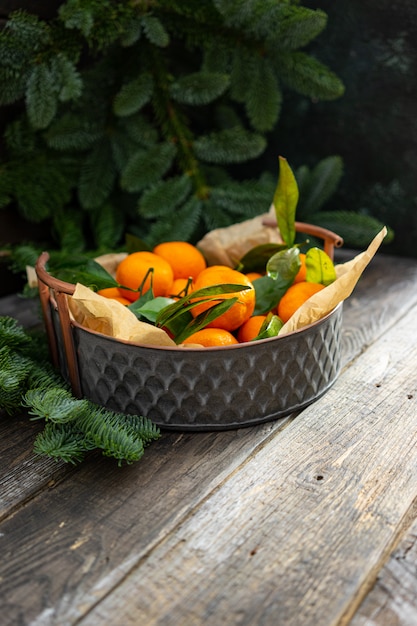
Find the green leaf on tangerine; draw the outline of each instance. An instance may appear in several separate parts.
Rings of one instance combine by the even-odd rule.
[[[191,335],[204,328],[210,323],[216,320],[221,315],[225,313],[236,303],[238,299],[237,297],[233,297],[213,305],[213,306],[199,314],[188,323],[180,333],[176,334],[174,338],[175,343],[180,344]]]
[[[279,332],[283,325],[283,321],[276,315],[272,314],[269,314],[263,323],[260,329],[258,336],[253,339],[253,341],[268,338],[274,337],[278,336]]]
[[[188,294],[169,306],[162,310],[158,316],[155,324],[160,327],[167,327],[171,320],[186,311],[190,310],[203,302],[205,303],[211,300],[219,300],[217,296],[221,296],[222,294],[235,293],[252,288],[246,285],[234,284],[221,284],[217,285],[214,285],[200,289]]]
[[[240,260],[237,269],[238,271],[246,273],[252,271],[264,271],[267,263],[271,256],[282,250],[287,248],[286,244],[265,243],[254,247],[245,254]]]
[[[76,268],[61,269],[54,272],[55,277],[73,284],[80,283],[88,287],[99,290],[111,287],[117,287],[118,285],[117,281],[98,263],[91,259],[88,259],[83,265],[82,267]]]
[[[279,177],[277,186],[274,194],[273,201],[277,221],[277,225],[280,231],[282,237],[289,248],[294,244],[296,234],[295,227],[295,216],[299,195],[298,184],[292,171],[285,158],[280,156],[279,159]]]
[[[283,279],[292,282],[299,270],[301,266],[299,249],[296,247],[291,247],[277,253],[270,258],[266,266],[267,275],[275,279],[279,276]]]
[[[264,276],[255,280],[253,284],[255,289],[256,297],[255,309],[253,315],[262,315],[266,314],[276,307],[282,297],[292,282],[279,277],[276,280],[268,276]]]
[[[137,301],[128,307],[133,311],[138,318],[145,318],[146,320],[155,324],[157,318],[160,312],[165,308],[176,301],[170,298],[158,296],[150,299],[146,302],[140,301],[142,302]]]
[[[315,247],[309,249],[306,254],[306,281],[316,283],[320,283],[326,286],[332,283],[336,278],[336,274],[333,262],[327,254],[321,249]]]

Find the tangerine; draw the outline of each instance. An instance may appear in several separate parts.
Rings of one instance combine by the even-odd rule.
[[[233,335],[233,334],[226,330],[221,328],[207,327],[196,332],[183,341],[184,344],[199,344],[205,347],[234,345],[239,343],[237,339]]]
[[[174,278],[172,269],[168,261],[157,255],[152,252],[144,251],[138,251],[130,254],[124,259],[119,264],[116,271],[116,280],[121,286],[136,290],[141,286],[148,272],[149,273],[142,288],[142,293],[148,291],[152,285],[154,296],[166,296],[169,292]],[[139,295],[138,291],[131,291],[120,287],[120,293],[125,297],[132,302],[138,299]]]
[[[210,300],[206,303],[199,304],[190,311],[194,317],[211,307],[218,301],[235,297],[239,297],[230,309],[208,324],[206,327],[222,328],[229,331],[232,331],[240,327],[253,313],[255,306],[255,290],[250,280],[243,274],[226,266],[218,265],[208,267],[200,273],[194,283],[194,290],[196,291],[202,288],[216,285],[231,284],[245,285],[248,289],[231,293],[219,294],[218,298]]]
[[[256,315],[251,317],[238,329],[237,334],[238,343],[242,343],[251,341],[257,337],[264,322],[266,318],[266,315]]]
[[[189,285],[187,294],[191,292],[193,288],[193,283],[189,284],[189,278],[178,278],[174,280],[170,289],[170,293],[171,297],[176,297],[178,298],[184,296],[187,285]]]
[[[257,279],[261,278],[263,276],[261,273],[257,272],[249,272],[247,273],[246,274],[247,278],[252,282]]]
[[[193,245],[187,242],[181,241],[169,241],[158,244],[154,247],[153,252],[168,261],[172,268],[174,275],[174,279],[191,277],[195,279],[201,271],[207,267],[206,261],[202,253]]]
[[[306,263],[306,254],[300,252],[299,256],[301,264],[300,268],[294,279],[293,284],[306,281],[306,270],[307,272]]]
[[[302,281],[291,285],[282,297],[278,305],[278,315],[285,324],[298,308],[314,294],[325,288],[323,284]]]
[[[97,291],[97,294],[107,298],[116,300],[125,305],[130,305],[131,301],[121,295],[119,288],[115,287],[111,287],[109,288],[105,288]]]

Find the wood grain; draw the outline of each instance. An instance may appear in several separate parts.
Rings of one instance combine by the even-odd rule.
[[[383,337],[349,368],[328,394],[305,411],[277,436],[272,438],[248,461],[201,504],[194,514],[155,548],[130,574],[110,598],[106,598],[79,623],[84,626],[106,624],[118,620],[124,624],[203,624],[324,625],[347,623],[398,538],[404,518],[417,495],[417,389],[416,385],[417,345],[411,340],[417,331],[417,315],[414,309],[404,320]]]
[[[147,450],[142,462],[119,470],[113,462],[94,455],[83,465],[75,468],[36,458],[30,450],[37,426],[25,424],[26,417],[0,418],[0,490],[4,496],[0,532],[3,549],[0,574],[4,626],[19,624],[44,625],[131,623],[189,624],[208,623],[288,624],[281,620],[281,593],[293,607],[299,605],[302,620],[320,594],[339,597],[340,607],[331,609],[344,619],[372,584],[401,532],[401,511],[409,506],[415,483],[415,461],[396,420],[403,420],[415,442],[414,424],[412,390],[416,362],[411,331],[400,319],[417,301],[417,263],[399,259],[396,278],[392,264],[384,258],[384,263],[374,259],[344,307],[344,336],[348,336],[345,364],[361,355],[320,401],[301,415],[258,427],[220,433],[166,434]],[[329,561],[333,547],[340,570],[323,571],[322,552]],[[366,542],[367,567],[355,556],[361,541]],[[405,492],[398,503],[393,496],[394,484]],[[140,590],[144,608],[131,603]],[[396,347],[398,328],[407,337]],[[346,528],[354,527],[354,537],[346,540]],[[230,609],[226,602],[235,596],[237,605]],[[336,524],[338,510],[347,518]],[[387,466],[377,467],[385,454]],[[377,345],[360,355],[377,338]],[[150,598],[145,578],[150,575]],[[266,609],[260,615],[259,600]],[[387,444],[393,436],[393,450]]]
[[[351,621],[351,626],[415,626],[417,622],[417,520],[415,520],[405,537],[394,551],[386,565],[378,576],[374,587],[365,599]]]
[[[122,580],[131,567],[135,566],[150,550],[167,536],[202,501],[277,431],[285,427],[291,418],[254,428],[217,433],[175,434],[166,435],[147,450],[143,461],[128,467],[118,468],[113,461],[95,456],[73,470],[62,480],[43,490],[0,525],[4,546],[0,567],[0,602],[10,622],[2,622],[2,626],[31,623],[37,617],[36,624],[55,624],[62,626],[73,622],[74,614],[80,616]],[[71,620],[67,616],[69,610],[72,614]]]

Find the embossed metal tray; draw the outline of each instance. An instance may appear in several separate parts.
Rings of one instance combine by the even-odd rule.
[[[53,362],[69,382],[76,397],[85,397],[98,404],[116,411],[144,415],[164,429],[187,431],[218,430],[232,429],[273,420],[302,409],[323,395],[335,381],[341,368],[341,339],[342,303],[321,320],[300,330],[279,337],[225,347],[190,349],[139,345],[109,337],[82,327],[70,318],[66,296],[73,293],[75,286],[52,277],[45,268],[49,255],[43,252],[36,265],[42,309]]]

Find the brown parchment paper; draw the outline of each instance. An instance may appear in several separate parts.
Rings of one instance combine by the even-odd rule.
[[[164,330],[137,319],[133,312],[117,301],[101,296],[82,284],[77,283],[73,296],[68,297],[69,308],[75,320],[81,325],[87,328],[115,338],[141,344],[157,346],[177,346]]]
[[[239,261],[249,250],[259,245],[267,243],[284,243],[277,227],[272,228],[264,225],[263,220],[267,217],[275,215],[275,210],[273,204],[269,212],[248,220],[223,228],[215,229],[206,234],[196,245],[201,251],[205,257],[209,265],[225,265],[234,269]]]
[[[282,327],[279,333],[281,335],[291,332],[315,322],[323,317],[337,306],[342,301],[349,297],[363,272],[377,251],[387,233],[387,230],[385,226],[375,237],[369,246],[367,250],[359,254],[351,260],[343,264],[339,264],[335,266],[336,274],[337,278],[334,282],[317,293],[307,300]]]

